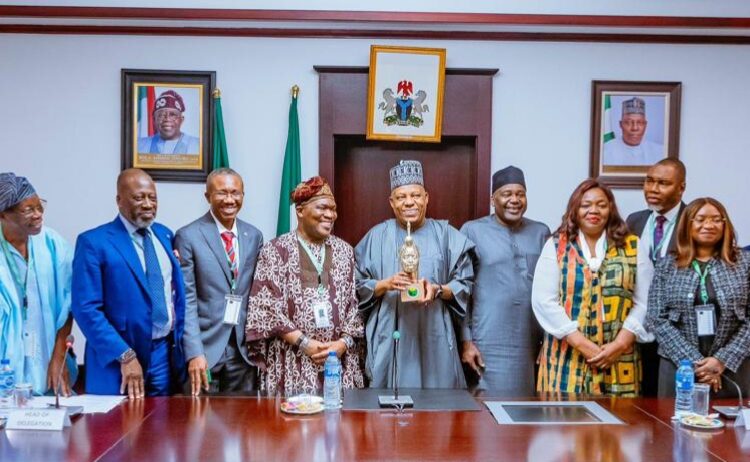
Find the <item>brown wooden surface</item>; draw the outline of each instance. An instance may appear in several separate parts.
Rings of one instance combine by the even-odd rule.
[[[425,12],[400,11],[396,13],[387,11],[280,10],[228,9],[194,8],[94,7],[68,6],[33,6],[5,5],[0,7],[0,17],[58,18],[183,20],[280,21],[337,21],[356,22],[482,24],[611,27],[671,27],[702,28],[750,28],[750,18],[735,17],[642,16],[606,15],[517,14],[485,13]]]
[[[449,220],[453,226],[460,227],[465,221],[489,214],[490,192],[490,160],[492,109],[492,81],[497,69],[446,69],[442,134],[442,143],[415,143],[365,140],[367,109],[368,67],[330,67],[316,66],[320,79],[319,104],[319,171],[330,183],[341,206],[334,233],[354,246],[373,225],[394,216],[387,201],[390,191],[388,170],[400,159],[413,159],[422,161],[425,173],[425,185],[430,197],[427,213],[429,217]]]
[[[101,35],[187,36],[202,37],[231,37],[308,38],[366,39],[450,40],[528,42],[618,43],[691,45],[695,44],[718,45],[750,45],[750,36],[744,35],[645,34],[637,33],[526,32],[496,31],[461,31],[439,30],[386,29],[293,28],[219,27],[147,26],[89,25],[30,24],[0,24],[0,34]]]
[[[639,399],[603,399],[597,401],[628,425],[574,426],[499,426],[485,407],[476,412],[445,412],[345,411],[300,417],[281,413],[276,399],[240,397],[203,397],[148,398],[140,403],[126,402],[106,415],[88,415],[76,418],[71,428],[60,432],[0,431],[0,458],[3,462],[123,460],[149,461],[328,460],[387,460],[496,461],[555,460],[595,462],[600,461],[737,461],[750,459],[750,452],[742,452],[740,441],[750,433],[729,426],[717,432],[692,432],[675,428],[669,420],[673,407],[673,400]]]

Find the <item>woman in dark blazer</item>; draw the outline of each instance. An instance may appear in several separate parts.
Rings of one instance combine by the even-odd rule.
[[[659,373],[659,396],[674,397],[676,365],[684,358],[693,361],[697,382],[710,384],[720,397],[736,396],[735,387],[726,383],[722,386],[722,374],[736,380],[745,393],[750,387],[750,320],[749,296],[750,287],[750,254],[737,247],[735,231],[723,205],[713,198],[699,198],[690,203],[684,210],[677,229],[677,248],[675,253],[659,261],[651,284],[646,325],[655,335],[659,344],[658,352],[661,357]]]

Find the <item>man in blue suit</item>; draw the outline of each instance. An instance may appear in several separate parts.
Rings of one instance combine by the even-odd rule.
[[[185,309],[185,290],[179,263],[173,254],[171,230],[154,222],[157,210],[156,188],[150,176],[140,169],[127,169],[120,174],[117,181],[117,203],[120,213],[113,221],[83,233],[78,238],[73,262],[72,309],[76,320],[87,340],[85,356],[86,370],[86,392],[96,394],[115,394],[127,392],[130,399],[167,395],[181,385],[185,378],[185,361],[182,346]]]

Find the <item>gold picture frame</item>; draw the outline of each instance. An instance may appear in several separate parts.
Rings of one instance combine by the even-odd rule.
[[[371,45],[368,93],[368,109],[366,139],[371,140],[382,140],[437,143],[441,141],[446,54],[446,48],[429,48]]]

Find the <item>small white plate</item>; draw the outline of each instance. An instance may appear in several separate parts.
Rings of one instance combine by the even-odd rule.
[[[713,418],[704,421],[696,419],[701,416],[690,415],[681,417],[680,421],[681,425],[692,429],[705,430],[711,430],[723,428],[725,426],[724,422],[717,418]]]
[[[281,403],[281,411],[289,414],[306,415],[315,414],[321,412],[325,409],[323,403],[323,398],[318,396],[310,395],[301,395],[288,398]]]

